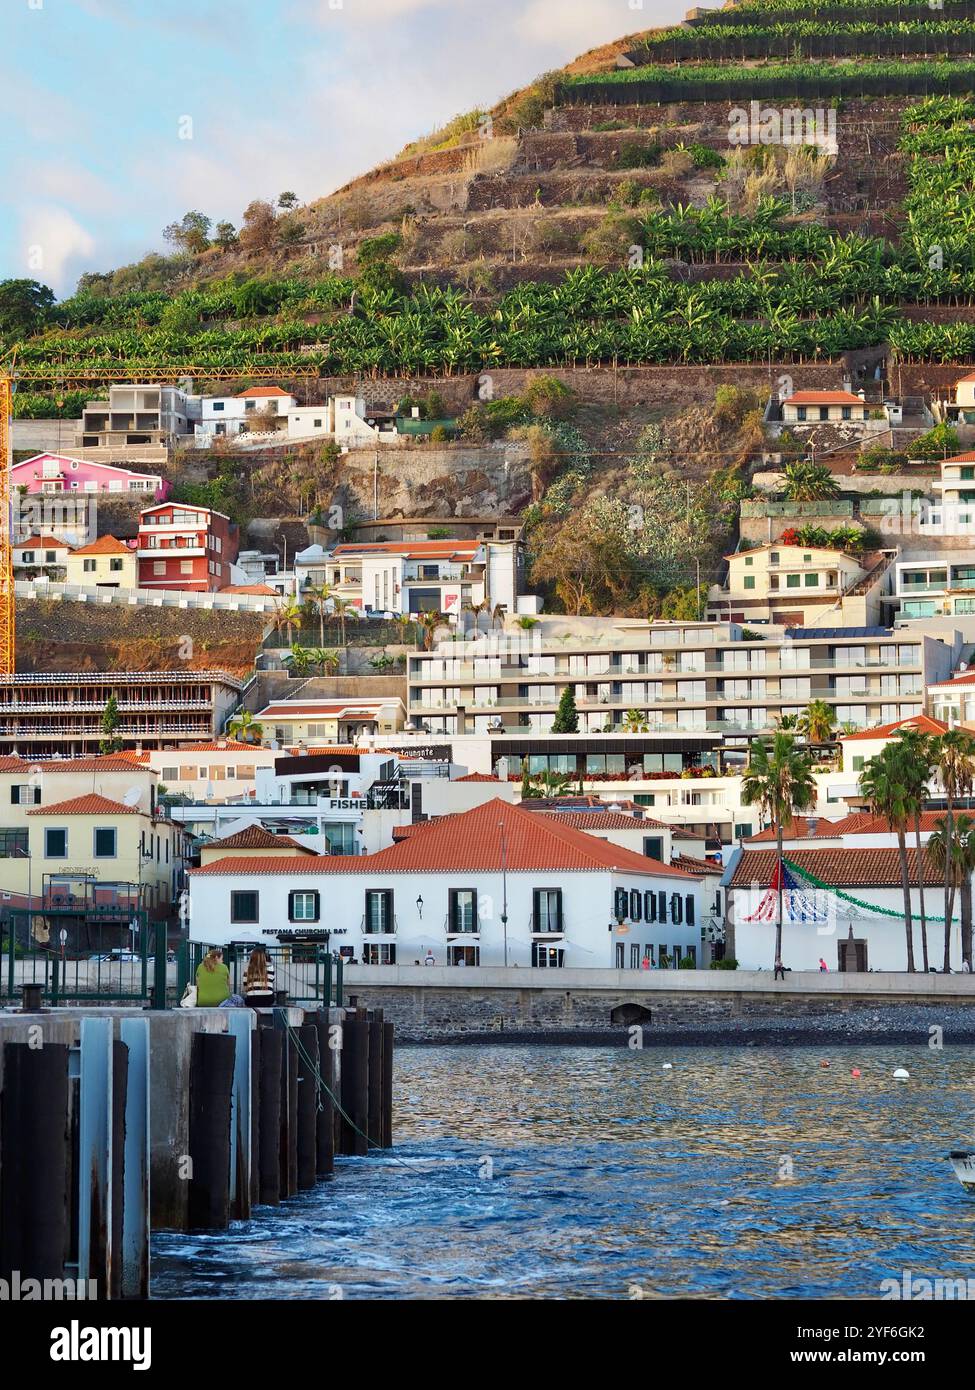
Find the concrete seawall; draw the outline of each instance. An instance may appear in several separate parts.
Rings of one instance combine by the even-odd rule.
[[[636,1022],[648,1027],[648,1036],[726,1025],[729,1030],[746,1037],[749,1027],[760,1036],[764,1025],[794,1021],[800,1033],[805,1020],[827,1016],[850,1020],[860,1013],[896,1018],[900,1010],[906,1027],[917,1011],[935,1005],[950,1017],[953,1010],[975,1009],[975,975],[844,974],[790,973],[785,982],[774,982],[771,972],[579,970],[359,966],[345,969],[346,994],[366,1007],[382,1008],[386,1018],[394,1022],[401,1042],[512,1034],[546,1037],[626,1035],[627,1028]]]

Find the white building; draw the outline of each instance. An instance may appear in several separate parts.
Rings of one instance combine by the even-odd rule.
[[[952,616],[975,616],[975,551],[944,550],[910,559],[900,559],[894,566],[894,580],[891,594],[881,597],[888,620]]]
[[[871,408],[866,405],[863,393],[856,395],[846,390],[805,390],[796,392],[782,401],[782,416],[787,427],[798,424],[864,422],[868,420]]]
[[[275,385],[247,389],[231,396],[203,397],[201,403],[201,419],[194,429],[196,447],[210,447],[216,438],[232,438],[253,433],[265,439],[267,435],[289,431],[289,414],[297,405],[296,398]]]
[[[658,963],[700,957],[703,889],[694,875],[495,799],[469,812],[429,823],[387,849],[365,856],[226,857],[190,872],[190,939],[218,944],[257,934],[271,941],[295,936],[326,937],[349,958],[376,965],[412,963],[432,957],[435,963],[535,967],[639,968],[645,958]]]
[[[787,849],[786,881],[802,885],[784,888],[782,962],[793,971],[817,971],[822,958],[830,971],[906,971],[907,958],[900,862],[897,848],[865,845],[841,848]],[[774,848],[737,851],[722,881],[726,896],[726,951],[745,970],[773,970],[775,950],[775,890],[776,852]],[[943,956],[943,877],[925,856],[923,895],[928,922],[929,962],[940,967]],[[915,968],[923,969],[919,914],[921,889],[911,886]],[[961,968],[960,926],[957,906],[951,941],[952,968]],[[789,869],[791,864],[811,875],[826,887],[813,887]],[[908,850],[910,884],[918,883],[914,851]]]

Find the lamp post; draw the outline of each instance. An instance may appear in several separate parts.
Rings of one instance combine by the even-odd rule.
[[[418,913],[418,917],[422,920],[423,899],[421,894],[417,896],[416,903]]]
[[[501,860],[503,899],[501,919],[503,930],[503,958],[505,968],[508,964],[507,922],[508,918],[507,907],[506,862],[506,842],[504,824],[502,820],[497,823],[500,829],[501,851]]]

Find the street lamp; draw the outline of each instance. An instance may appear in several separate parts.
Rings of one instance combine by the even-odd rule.
[[[416,904],[419,918],[422,920],[423,899],[421,894],[416,898]]]

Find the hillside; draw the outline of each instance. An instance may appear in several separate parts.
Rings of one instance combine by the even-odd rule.
[[[20,345],[19,360],[28,373],[55,375],[66,410],[73,407],[71,369],[112,361],[145,373],[162,361],[308,371],[332,378],[455,374],[507,367],[719,362],[812,362],[888,341],[904,362],[951,362],[975,354],[975,263],[969,235],[975,173],[975,3],[876,5],[853,0],[828,6],[754,0],[727,10],[701,12],[679,27],[633,35],[587,55],[486,113],[472,112],[331,196],[301,209],[252,219],[240,242],[87,279],[85,291],[53,309],[47,330]],[[794,145],[728,142],[735,111],[754,101],[818,109],[821,135],[835,121],[836,150]],[[51,407],[24,382],[19,411],[40,414]]]

